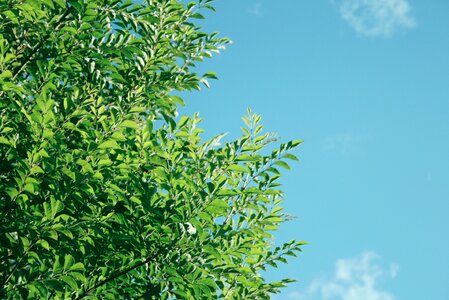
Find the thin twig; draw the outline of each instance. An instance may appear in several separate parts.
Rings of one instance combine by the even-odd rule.
[[[81,299],[87,296],[93,291],[98,288],[118,278],[119,277],[144,265],[155,259],[157,256],[157,254],[153,254],[153,255],[149,257],[143,261],[135,265],[117,273],[101,281],[78,296],[75,300]]]
[[[22,64],[14,71],[13,80],[21,73],[26,66],[34,57],[37,53],[38,51],[44,44],[53,32],[58,29],[58,28],[70,13],[70,7],[69,7],[54,25],[54,29],[48,32],[42,39],[31,51],[25,58]]]

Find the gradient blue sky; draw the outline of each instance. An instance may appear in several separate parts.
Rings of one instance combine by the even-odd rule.
[[[228,131],[231,137],[238,137],[242,123],[240,119],[248,106],[262,115],[266,130],[279,133],[284,141],[299,138],[306,142],[295,152],[301,159],[283,178],[287,211],[299,217],[284,226],[278,236],[279,241],[293,238],[306,240],[310,243],[298,259],[269,272],[268,278],[293,277],[299,279],[274,299],[325,300],[449,300],[449,0],[420,1],[414,0],[276,0],[222,0],[216,2],[217,13],[207,14],[207,20],[199,22],[207,31],[219,31],[235,42],[219,55],[203,64],[200,69],[217,71],[220,80],[211,82],[211,88],[185,95],[187,106],[180,111],[185,114],[200,112],[208,136]]]

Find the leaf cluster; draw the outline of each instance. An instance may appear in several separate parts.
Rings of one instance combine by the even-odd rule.
[[[287,160],[298,160],[291,152],[301,141],[291,141],[270,152],[264,151],[278,138],[262,132],[259,116],[249,111],[244,120],[246,126],[240,139],[220,145],[221,136],[202,142],[198,116],[177,118],[177,106],[184,102],[171,92],[198,89],[216,74],[209,72],[200,77],[194,70],[195,64],[224,48],[229,41],[215,33],[204,33],[192,20],[202,18],[201,11],[213,8],[210,0],[187,3],[171,0],[124,1],[42,0],[18,1],[0,0],[0,201],[0,298],[105,299],[266,299],[291,280],[267,283],[260,272],[287,260],[285,256],[295,256],[304,242],[289,242],[279,247],[273,247],[273,233],[288,217],[281,206],[282,193],[279,189],[280,168],[290,169]]]

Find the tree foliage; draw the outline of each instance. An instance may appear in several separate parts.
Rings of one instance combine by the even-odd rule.
[[[147,0],[142,2],[115,0],[0,0],[0,297],[9,299],[30,298],[75,299],[266,299],[291,280],[269,283],[263,278],[262,271],[286,260],[285,256],[295,256],[303,242],[291,241],[275,248],[273,233],[288,217],[281,208],[282,192],[278,190],[279,168],[290,168],[285,160],[297,158],[288,152],[301,142],[294,141],[274,147],[269,145],[277,140],[276,136],[261,133],[260,116],[247,112],[242,138],[220,145],[221,135],[206,141],[201,141],[198,115],[177,117],[177,106],[184,102],[171,92],[198,89],[216,74],[210,72],[201,76],[195,73],[195,64],[223,48],[228,41],[214,33],[204,33],[194,22],[204,10],[214,10],[209,0],[188,3],[172,0]]]

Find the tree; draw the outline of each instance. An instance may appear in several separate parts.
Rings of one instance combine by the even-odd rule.
[[[278,139],[274,135],[261,133],[260,117],[250,111],[244,119],[246,126],[240,139],[219,146],[220,136],[201,142],[198,115],[177,117],[177,106],[184,103],[173,91],[199,90],[201,84],[216,76],[212,71],[201,76],[195,73],[195,64],[223,48],[229,39],[219,37],[217,33],[205,33],[192,21],[203,18],[201,12],[206,9],[214,10],[209,0],[188,3],[172,0],[149,0],[141,2],[114,0],[30,0],[26,1],[0,0],[0,219],[0,298],[109,299],[266,299],[291,280],[267,283],[260,272],[299,251],[303,242],[291,241],[275,248],[272,232],[289,217],[281,208],[282,192],[277,188],[280,175],[278,167],[289,168],[286,159],[298,159],[288,152],[301,142],[292,140],[270,152],[267,147]]]

